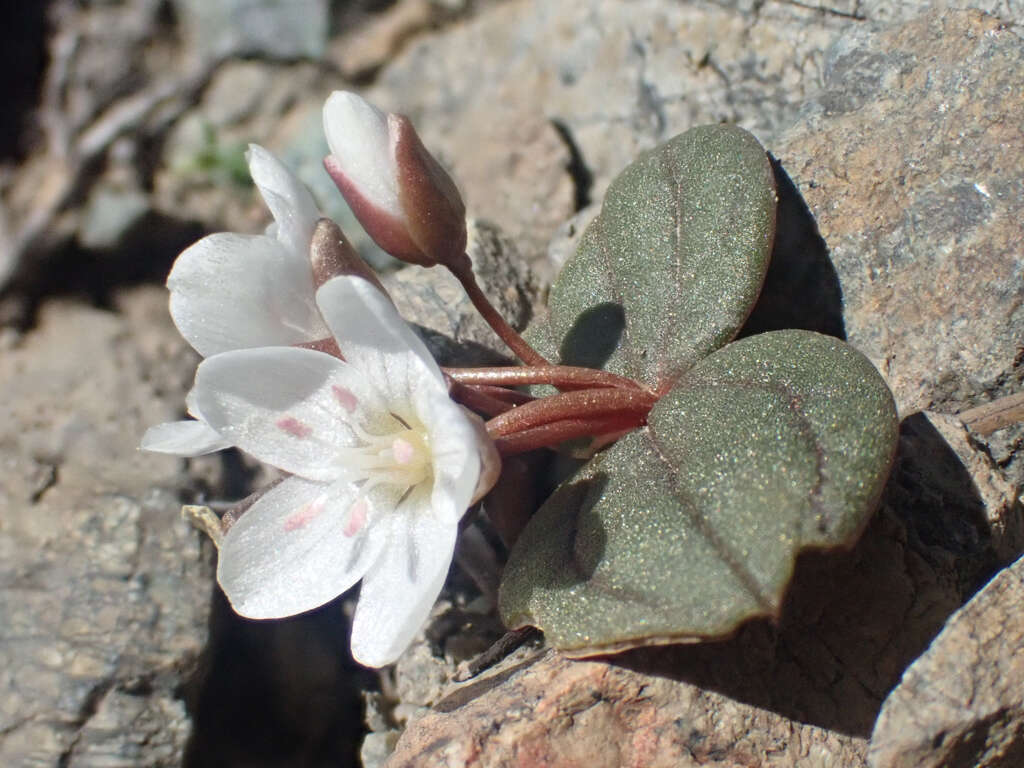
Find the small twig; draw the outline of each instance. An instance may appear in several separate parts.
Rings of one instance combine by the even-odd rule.
[[[992,402],[963,411],[957,415],[962,423],[968,428],[980,435],[987,435],[993,432],[1024,420],[1024,392],[1003,397]]]
[[[456,682],[465,682],[469,680],[497,664],[527,642],[542,636],[541,631],[535,627],[530,626],[509,631],[489,648],[473,659],[460,665],[453,679]]]

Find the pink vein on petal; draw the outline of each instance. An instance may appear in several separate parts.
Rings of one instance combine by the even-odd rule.
[[[284,531],[289,532],[294,531],[302,528],[323,511],[325,504],[321,499],[305,504],[296,512],[288,517],[284,523]]]
[[[338,385],[332,385],[332,390],[339,404],[350,414],[354,412],[358,404],[358,400],[354,393],[347,389]]]
[[[297,438],[302,439],[309,437],[313,431],[311,427],[295,418],[289,416],[278,420],[275,425],[285,432]]]
[[[348,519],[342,532],[347,537],[353,536],[361,530],[365,523],[367,518],[368,508],[367,502],[362,497],[350,506]]]

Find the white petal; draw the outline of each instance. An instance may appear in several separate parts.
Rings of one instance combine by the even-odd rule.
[[[334,91],[328,98],[323,109],[324,130],[331,153],[355,187],[368,202],[396,216],[402,215],[398,194],[396,171],[391,153],[386,114],[351,92]]]
[[[218,581],[236,612],[243,616],[260,619],[284,617],[308,611],[333,599],[353,585],[379,556],[384,540],[374,529],[377,516],[387,512],[374,508],[375,499],[361,499],[358,488],[346,483],[327,485],[290,477],[274,487],[249,508],[229,530],[220,546],[217,573]],[[352,519],[353,505],[368,504],[355,510],[363,521],[356,531]]]
[[[292,257],[303,263],[307,261],[312,234],[320,213],[309,191],[278,158],[261,146],[250,143],[247,155],[251,175],[275,220],[276,226],[274,233]]]
[[[183,336],[200,354],[207,356],[229,350],[256,346],[287,345],[325,338],[328,333],[315,305],[311,268],[307,260],[301,263],[290,257],[281,243],[269,237],[219,233],[205,237],[187,249],[178,257],[166,283],[171,291],[170,306],[171,315]]]
[[[434,476],[431,507],[437,517],[449,524],[455,525],[470,505],[481,469],[480,455],[482,450],[480,433],[462,408],[443,393],[421,390],[415,394],[416,412],[427,431],[433,460]]]
[[[347,425],[353,422],[370,432],[377,433],[397,427],[373,386],[364,375],[352,366],[325,353],[293,347],[266,347],[228,352],[207,359],[199,365],[191,404],[199,416],[224,437],[259,460],[308,479],[326,482],[347,478],[365,477],[365,473],[343,466],[339,461],[339,451],[355,443],[353,432]]]
[[[447,391],[440,369],[422,341],[404,321],[388,298],[369,282],[354,276],[342,276],[328,281],[317,292],[317,303],[324,318],[331,330],[345,359],[373,380],[391,409],[403,416],[409,409],[413,394],[425,387],[435,391]]]
[[[394,662],[407,647],[426,619],[445,581],[453,555],[457,526],[439,523],[429,512],[428,489],[417,489],[401,506],[396,514],[380,522],[389,526],[387,545],[377,561],[371,565],[363,580],[353,622],[351,645],[353,657],[365,666],[378,667]]]
[[[231,443],[202,421],[192,420],[186,420],[156,425],[148,429],[141,440],[140,448],[149,451],[174,455],[182,457],[196,457],[231,447]]]

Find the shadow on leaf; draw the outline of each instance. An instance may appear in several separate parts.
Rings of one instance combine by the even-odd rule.
[[[622,305],[606,302],[594,306],[579,314],[569,331],[564,338],[559,351],[561,364],[594,368],[602,368],[618,347],[625,327],[625,314]]]
[[[949,616],[973,594],[998,566],[980,497],[964,465],[923,414],[915,414],[901,422],[899,453],[879,510],[857,545],[850,551],[804,553],[799,558],[778,625],[766,620],[750,621],[728,640],[633,650],[607,659],[611,663],[643,673],[660,675],[717,691],[731,698],[776,712],[790,719],[867,738],[885,696],[898,683],[905,668],[927,647]]]

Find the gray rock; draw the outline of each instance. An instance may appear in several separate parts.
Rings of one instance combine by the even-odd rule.
[[[187,486],[180,462],[136,450],[146,425],[176,417],[193,358],[166,319],[165,292],[146,288],[125,298],[121,315],[66,303],[47,304],[34,327],[0,357],[0,379],[5,394],[0,410],[0,511],[0,669],[0,763],[5,765],[130,766],[179,766],[190,725],[181,691],[183,683],[195,673],[206,635],[212,572],[210,547],[177,515],[178,496]]]
[[[870,740],[869,763],[874,768],[1011,768],[1024,764],[1024,622],[1020,607],[1024,601],[1024,558],[999,573],[990,583],[952,617],[930,647],[904,674],[900,685],[887,697]]]
[[[555,4],[537,0],[516,0],[496,6],[461,25],[415,39],[382,71],[367,96],[412,117],[427,144],[446,158],[463,190],[471,214],[500,223],[532,264],[543,259],[548,240],[574,211],[601,198],[611,178],[641,151],[699,123],[732,122],[752,130],[769,148],[821,84],[825,69],[824,50],[836,34],[874,20],[891,24],[911,17],[934,5],[930,1],[842,0],[818,3],[755,2],[751,0],[675,3],[647,0],[625,4],[611,0],[572,0]],[[1024,19],[1018,0],[976,0],[971,3],[1001,14],[1008,21]]]
[[[508,232],[531,263],[542,258],[549,238],[575,210],[601,198],[610,179],[644,149],[698,123],[730,121],[769,136],[795,118],[803,101],[816,85],[825,45],[849,19],[787,4],[745,3],[741,7],[712,2],[672,3],[649,0],[625,4],[611,0],[575,0],[554,4],[536,0],[517,0],[496,6],[466,23],[417,40],[383,70],[368,96],[413,117],[427,145],[449,160],[473,215],[496,221]]]
[[[198,54],[209,59],[216,59],[234,55],[251,55],[274,59],[321,58],[326,50],[329,17],[327,0],[190,0],[175,0],[175,7]]]
[[[800,191],[830,252],[843,292],[845,329],[850,342],[868,355],[888,379],[902,413],[925,409],[954,412],[1018,390],[1024,380],[1018,352],[1024,323],[1024,285],[1019,244],[1024,234],[1024,140],[1015,117],[1024,109],[1024,47],[1020,36],[999,19],[969,11],[949,11],[888,28],[861,27],[837,41],[828,54],[823,92],[807,106],[805,118],[771,148]]]

